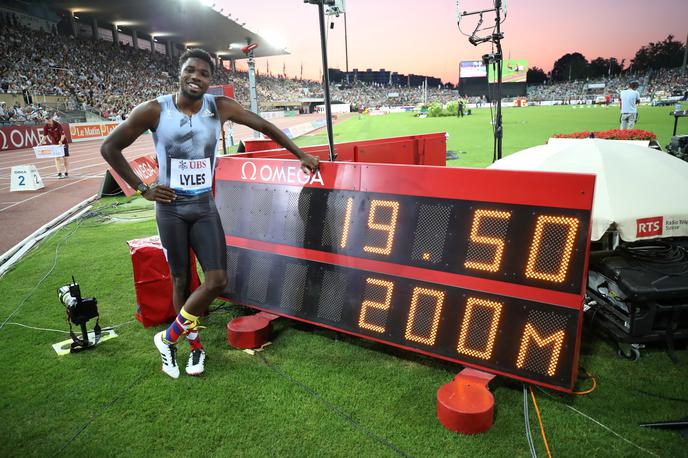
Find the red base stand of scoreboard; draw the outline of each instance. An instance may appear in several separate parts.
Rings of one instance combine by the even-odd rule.
[[[440,422],[449,430],[465,434],[478,434],[486,431],[493,425],[494,405],[494,398],[487,386],[496,375],[469,368],[465,368],[451,382],[440,387],[437,393],[437,416]]]
[[[261,347],[270,340],[272,328],[270,322],[279,316],[265,312],[261,312],[254,315],[239,317],[234,319],[227,324],[227,338],[228,344],[237,349],[253,349]]]

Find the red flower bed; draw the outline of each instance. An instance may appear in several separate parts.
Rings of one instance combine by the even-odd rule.
[[[628,130],[610,129],[612,130],[590,132],[586,131],[564,134],[555,134],[553,138],[587,138],[591,137],[603,139],[622,140],[656,140],[657,136],[653,133],[648,131],[637,129]]]

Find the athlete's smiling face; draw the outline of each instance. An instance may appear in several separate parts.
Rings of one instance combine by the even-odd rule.
[[[210,65],[205,61],[199,58],[191,57],[185,61],[180,72],[180,88],[183,95],[192,99],[200,99],[207,90],[211,80],[212,75]]]

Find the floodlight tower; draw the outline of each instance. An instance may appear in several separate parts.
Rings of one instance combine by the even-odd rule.
[[[248,57],[249,92],[250,98],[250,110],[256,114],[259,114],[257,101],[256,84],[255,71],[254,50],[258,48],[258,43],[250,43],[250,39],[247,39],[247,45],[240,50]],[[254,130],[253,133],[255,138],[259,138],[262,136],[259,132]]]

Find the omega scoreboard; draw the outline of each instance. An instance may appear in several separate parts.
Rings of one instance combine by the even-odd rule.
[[[222,297],[236,303],[505,376],[571,392],[577,373],[583,298],[587,269],[594,176],[590,175],[358,163],[322,163],[317,175],[303,175],[296,160],[241,158],[219,158],[214,191],[226,237],[229,284]]]

